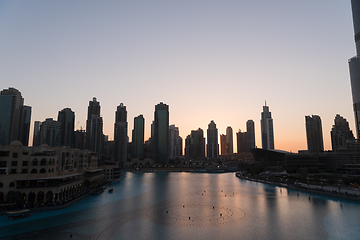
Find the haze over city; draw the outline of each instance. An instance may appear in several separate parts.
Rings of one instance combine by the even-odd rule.
[[[145,139],[150,138],[150,125],[153,120],[155,105],[162,101],[169,105],[170,123],[178,126],[183,140],[193,129],[203,128],[206,137],[207,126],[211,120],[215,121],[220,134],[225,133],[226,126],[231,126],[235,133],[240,129],[246,132],[245,123],[249,118],[255,121],[256,146],[261,147],[260,124],[260,114],[265,101],[270,108],[274,122],[275,148],[294,152],[306,148],[305,115],[318,114],[322,120],[325,150],[331,149],[330,132],[336,113],[348,119],[351,129],[355,133],[348,62],[348,59],[356,55],[350,1],[267,1],[263,0],[254,2],[242,1],[183,1],[179,2],[149,1],[126,2],[112,1],[101,2],[91,1],[63,2],[35,1],[0,1],[0,8],[0,68],[1,90],[12,86],[21,91],[27,105],[32,106],[31,131],[34,122],[57,117],[57,112],[69,106],[75,113],[76,129],[85,128],[88,103],[95,97],[100,103],[104,126],[104,134],[113,139],[115,112],[121,101],[128,109],[128,135],[130,140],[134,117],[143,114],[145,121]],[[30,131],[30,145],[33,138]]]

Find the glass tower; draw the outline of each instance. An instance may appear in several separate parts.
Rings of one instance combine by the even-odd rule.
[[[169,132],[168,134],[169,128],[169,106],[161,102],[155,106],[154,119],[154,149],[155,161],[160,163],[167,164],[168,158],[168,144]]]
[[[353,101],[353,106],[355,118],[355,122],[357,137],[358,139],[360,136],[360,1],[356,0],[351,1],[352,6],[352,10],[354,29],[355,37],[354,35],[355,40],[357,53],[355,57],[349,59],[349,64],[351,84]]]

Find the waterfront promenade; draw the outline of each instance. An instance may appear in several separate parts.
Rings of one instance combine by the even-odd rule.
[[[241,173],[237,172],[236,177],[251,181],[265,183],[296,190],[303,191],[311,193],[323,195],[325,196],[339,198],[353,201],[357,201],[360,202],[360,193],[359,189],[357,189],[349,187],[329,186],[325,186],[309,184],[298,182],[293,184],[276,182],[268,181],[261,179],[253,178],[245,176],[244,177]]]

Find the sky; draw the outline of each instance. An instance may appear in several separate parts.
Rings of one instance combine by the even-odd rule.
[[[211,120],[215,121],[219,134],[224,134],[227,126],[232,126],[234,134],[234,148],[236,152],[236,131],[246,131],[246,121],[252,119],[255,123],[256,146],[261,148],[261,134],[260,119],[265,100],[270,109],[274,124],[275,148],[294,152],[307,149],[305,126],[305,115],[319,115],[322,121],[325,150],[331,150],[330,132],[336,113],[349,120],[350,128],[355,133],[348,60],[356,54],[350,0],[306,0],[300,1],[270,0],[197,0],[167,1],[163,0],[109,1],[15,1],[1,0],[0,8],[0,90],[14,87],[22,93],[25,104],[32,107],[30,141],[31,145],[34,121],[43,121],[47,118],[57,119],[58,111],[68,107],[75,112],[76,129],[86,128],[87,107],[94,96],[100,103],[104,126],[104,134],[113,139],[116,106],[123,102],[128,114],[128,134],[131,142],[134,117],[143,114],[145,121],[145,139],[149,138],[156,104],[162,102],[169,105],[170,124],[178,126],[183,140],[192,131],[202,127],[206,138],[206,130]]]

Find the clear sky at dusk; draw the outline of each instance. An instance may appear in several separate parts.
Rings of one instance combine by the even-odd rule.
[[[134,117],[143,114],[145,119],[145,138],[150,137],[150,125],[153,120],[155,105],[162,101],[170,106],[170,123],[178,126],[183,140],[193,129],[202,128],[206,136],[207,126],[212,119],[216,123],[220,134],[224,134],[227,126],[232,126],[234,133],[234,149],[236,150],[236,132],[240,129],[246,132],[246,120],[253,119],[255,123],[256,145],[261,148],[260,117],[265,100],[270,107],[274,121],[275,148],[294,152],[306,148],[305,115],[318,114],[322,120],[325,149],[331,149],[330,131],[337,113],[349,120],[351,130],[355,133],[348,59],[356,55],[355,49],[350,0],[306,0],[300,1],[278,0],[232,0],[213,1],[209,0],[147,1],[0,1],[0,89],[15,87],[21,92],[26,104],[32,106],[31,142],[34,121],[43,121],[47,118],[57,118],[58,111],[69,106],[75,113],[77,130],[81,126],[85,129],[88,103],[95,96],[100,102],[105,134],[112,140],[116,107],[122,102],[128,109],[128,133],[130,140]]]

